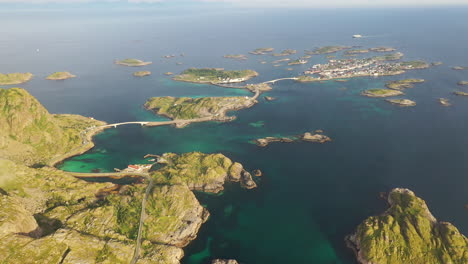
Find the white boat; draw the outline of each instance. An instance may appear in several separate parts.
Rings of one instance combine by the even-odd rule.
[[[364,36],[357,34],[352,36],[354,38],[361,38]]]

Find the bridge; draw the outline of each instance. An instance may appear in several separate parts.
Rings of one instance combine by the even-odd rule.
[[[298,78],[296,77],[289,77],[285,78],[281,78],[277,79],[264,82],[262,83],[266,84],[270,84],[269,83],[273,84],[278,81],[287,80],[298,80]]]

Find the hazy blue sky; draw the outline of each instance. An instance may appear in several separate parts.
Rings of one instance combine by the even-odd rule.
[[[439,5],[468,5],[468,0],[325,0],[327,1],[319,0],[0,0],[0,3],[17,4],[29,4],[58,3],[62,4],[79,3],[107,3],[111,5],[118,3],[141,4],[150,3],[171,5],[172,4],[187,4],[202,3],[206,4],[213,3],[220,3],[229,4],[237,6],[260,7],[342,7],[365,6],[416,6]]]

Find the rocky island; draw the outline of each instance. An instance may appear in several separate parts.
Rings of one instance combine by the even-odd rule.
[[[444,106],[449,106],[451,105],[449,100],[445,98],[439,98],[439,103]]]
[[[328,136],[321,134],[322,132],[317,131],[314,134],[309,132],[296,136],[284,137],[267,137],[254,140],[254,143],[261,147],[265,147],[274,142],[279,142],[290,143],[300,141],[305,141],[319,143],[323,143],[331,141],[331,140]]]
[[[459,91],[455,91],[454,94],[460,96],[468,96],[468,93],[466,92]]]
[[[463,86],[468,85],[468,81],[461,81],[457,83],[458,85]]]
[[[65,80],[67,79],[76,77],[76,75],[74,75],[68,72],[56,72],[50,75],[45,79],[50,80]]]
[[[176,127],[183,127],[191,122],[216,121],[226,122],[234,120],[236,116],[227,116],[227,112],[251,107],[252,106],[257,103],[256,99],[249,97],[207,97],[197,98],[181,97],[179,98],[167,96],[169,97],[155,97],[151,98],[145,103],[144,107],[149,110],[153,111],[157,114],[176,120],[187,120],[187,123],[178,123]]]
[[[315,49],[312,51],[306,51],[305,53],[308,55],[313,55],[328,54],[335,53],[346,49],[350,49],[352,47],[344,46],[323,46],[325,47],[320,47]]]
[[[362,92],[361,95],[369,97],[389,97],[403,95],[404,93],[400,91],[396,90],[388,89],[370,89]]]
[[[179,81],[198,83],[223,84],[232,83],[243,82],[252,78],[258,76],[258,73],[252,70],[235,70],[229,71],[222,68],[191,68],[184,71],[179,75],[173,77],[174,80]]]
[[[273,53],[272,56],[287,56],[292,55],[297,53],[297,50],[291,49],[287,49],[285,50],[284,50],[280,53]]]
[[[461,66],[455,66],[451,68],[454,70],[463,70],[467,69],[467,67]]]
[[[367,49],[352,49],[354,50],[349,50],[345,52],[346,55],[355,54],[362,54],[367,53],[370,51]]]
[[[33,74],[29,73],[14,73],[4,74],[0,73],[0,85],[12,85],[24,83],[29,81],[33,76]]]
[[[127,66],[132,67],[138,67],[145,66],[153,63],[151,62],[145,62],[141,60],[137,59],[126,59],[122,60],[116,60],[115,63],[119,65]]]
[[[416,104],[417,103],[413,101],[408,99],[386,99],[386,101],[392,104],[404,107],[415,106]]]
[[[247,60],[247,56],[242,54],[227,54],[229,55],[225,55],[222,57],[232,59],[243,60]]]
[[[459,264],[468,263],[468,239],[460,233],[456,227],[449,223],[437,221],[429,210],[425,202],[408,189],[397,188],[392,190],[388,196],[389,209],[380,216],[371,216],[358,226],[355,233],[346,237],[347,245],[353,249],[360,264],[394,264],[410,263],[433,264],[448,263]]]
[[[274,48],[270,48],[272,47],[268,48],[258,48],[253,51],[249,52],[250,54],[257,55],[264,55],[268,53],[270,53],[274,51]]]
[[[387,47],[381,46],[383,47],[378,47],[370,48],[369,51],[376,52],[391,52],[396,51],[396,49],[391,47]]]
[[[296,59],[298,60],[294,60],[288,63],[288,65],[299,65],[308,63],[308,61],[306,60],[300,59]]]
[[[151,75],[151,71],[136,71],[138,72],[134,72],[133,75],[133,76],[138,77],[142,77]]]
[[[386,87],[390,89],[401,90],[409,88],[413,88],[415,83],[422,83],[426,81],[423,79],[403,79],[405,80],[391,81],[390,81],[386,83]]]

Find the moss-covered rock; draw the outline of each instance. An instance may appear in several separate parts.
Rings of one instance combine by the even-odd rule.
[[[393,189],[388,196],[390,207],[383,215],[370,217],[358,226],[356,233],[347,237],[348,245],[352,247],[355,251],[359,262],[365,264],[399,264],[403,263],[420,264],[437,264],[444,263],[461,264],[468,263],[468,239],[459,232],[456,227],[446,222],[439,222],[433,217],[424,201],[415,195],[412,191],[405,189]]]

